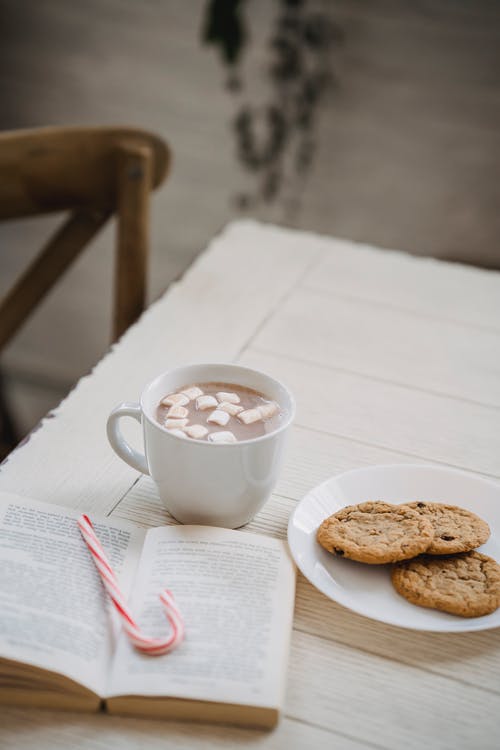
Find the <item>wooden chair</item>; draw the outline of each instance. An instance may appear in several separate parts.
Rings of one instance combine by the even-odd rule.
[[[0,304],[0,350],[4,347],[36,305],[111,216],[117,213],[117,232],[113,327],[113,339],[119,337],[144,309],[149,235],[149,195],[165,178],[169,162],[169,149],[162,139],[145,131],[126,128],[48,128],[0,133],[0,220],[17,218],[70,210],[69,217]]]
[[[117,225],[112,338],[116,339],[133,323],[144,309],[149,238],[149,193],[162,183],[167,173],[170,157],[168,146],[158,136],[138,129],[114,127],[70,128],[51,127],[0,133],[0,220],[67,211],[69,215],[55,234],[45,245],[38,256],[0,303],[0,350],[7,344],[35,307],[89,242],[112,216],[116,214]]]

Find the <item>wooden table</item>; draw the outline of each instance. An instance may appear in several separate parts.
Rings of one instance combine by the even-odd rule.
[[[136,400],[144,384],[159,372],[188,361],[236,361],[260,368],[285,381],[297,395],[298,413],[284,472],[272,498],[250,527],[264,533],[285,537],[288,514],[307,490],[333,474],[366,464],[422,462],[457,467],[488,477],[500,478],[500,274],[384,251],[348,242],[241,221],[227,227],[190,269],[136,324],[3,467],[0,488],[43,500],[150,525],[168,522],[150,480],[139,476],[115,456],[107,444],[104,427],[107,414],[118,400]],[[219,748],[224,747],[303,748],[485,749],[499,747],[500,711],[500,630],[458,635],[427,634],[398,629],[360,617],[326,599],[299,575],[285,715],[274,733],[231,728],[6,709],[0,712],[0,746],[20,748]]]

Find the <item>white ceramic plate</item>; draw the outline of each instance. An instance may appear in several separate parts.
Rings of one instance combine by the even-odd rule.
[[[318,544],[315,537],[318,526],[324,519],[344,506],[370,500],[382,500],[393,503],[399,503],[422,500],[452,504],[470,509],[488,522],[491,530],[490,539],[479,550],[500,561],[500,485],[458,470],[421,465],[388,465],[368,467],[351,471],[332,478],[309,492],[300,502],[290,518],[288,529],[288,539],[292,554],[300,570],[313,585],[332,600],[364,616],[400,627],[429,631],[452,632],[476,631],[500,626],[500,609],[489,615],[477,618],[464,618],[410,604],[393,589],[390,578],[390,566],[366,565],[331,555]]]

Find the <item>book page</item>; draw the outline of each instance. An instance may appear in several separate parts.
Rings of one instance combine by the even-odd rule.
[[[0,656],[62,673],[102,696],[108,676],[115,635],[112,608],[88,549],[76,524],[80,512],[49,504],[41,503],[7,493],[0,493]],[[136,569],[145,532],[125,523],[108,520],[96,520],[92,517],[93,526],[127,596]]]
[[[295,569],[285,542],[239,531],[200,526],[170,526],[150,530],[146,537],[132,596],[134,609],[145,632],[154,636],[167,634],[169,626],[158,600],[158,592],[166,587],[172,591],[184,617],[186,633],[184,642],[173,652],[160,656],[141,655],[120,636],[107,696],[126,695],[165,696],[261,706],[280,707],[283,698],[292,619],[295,585]]]

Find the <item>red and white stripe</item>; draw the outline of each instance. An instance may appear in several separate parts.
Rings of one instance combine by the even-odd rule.
[[[83,514],[79,517],[77,524],[90,551],[105,588],[121,618],[123,627],[131,643],[140,651],[152,655],[160,655],[173,650],[182,642],[184,635],[184,622],[172,594],[167,588],[158,595],[164,608],[166,616],[171,626],[171,634],[166,638],[154,638],[144,635],[135,621],[124,599],[116,578],[90,520],[87,515]]]

